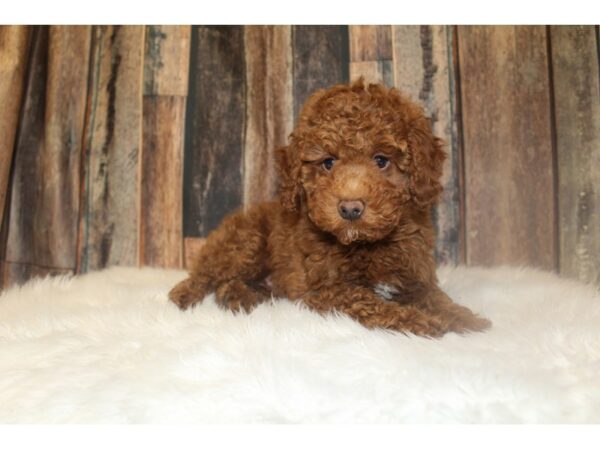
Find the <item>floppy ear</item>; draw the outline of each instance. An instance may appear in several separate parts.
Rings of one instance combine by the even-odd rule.
[[[292,212],[299,211],[301,196],[301,184],[300,180],[301,164],[297,151],[293,143],[287,146],[277,149],[275,153],[277,169],[280,181],[279,186],[280,186],[279,195],[282,206]]]
[[[409,151],[411,155],[409,189],[413,200],[417,207],[424,209],[435,203],[443,188],[440,183],[440,179],[442,174],[442,168],[446,155],[443,149],[444,142],[431,134],[429,122],[425,117],[414,120],[408,139],[409,147]]]

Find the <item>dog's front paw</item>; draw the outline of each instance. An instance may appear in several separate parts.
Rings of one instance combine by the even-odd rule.
[[[492,323],[490,320],[484,318],[472,313],[468,314],[460,315],[455,318],[450,325],[450,331],[458,333],[476,332],[480,332],[485,330],[491,327]]]
[[[205,293],[191,278],[189,278],[177,284],[168,294],[170,300],[178,306],[182,310],[184,310],[203,300]]]

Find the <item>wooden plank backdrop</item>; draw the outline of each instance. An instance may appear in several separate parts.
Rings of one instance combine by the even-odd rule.
[[[87,272],[114,264],[185,267],[211,231],[232,210],[275,197],[277,183],[272,156],[275,148],[285,144],[304,101],[315,90],[360,77],[398,88],[423,106],[436,134],[444,140],[449,157],[444,165],[444,196],[432,215],[437,228],[436,257],[442,263],[533,265],[600,285],[600,70],[598,26],[398,26],[394,25],[310,26],[152,26],[0,26],[0,169],[0,284],[7,286],[48,274]]]
[[[85,157],[82,180],[82,206],[80,221],[79,271],[86,271],[117,264],[134,265],[138,264],[138,250],[140,162],[140,151],[142,143],[142,99],[144,32],[144,26],[94,26],[91,52],[90,78],[83,153]]]
[[[143,265],[178,268],[183,265],[183,228],[182,224],[183,204],[183,160],[185,121],[185,110],[188,84],[191,26],[147,26],[146,33],[144,68],[143,139],[141,165],[141,189],[139,262]]]
[[[464,262],[464,211],[461,207],[462,192],[462,162],[458,131],[458,93],[456,83],[458,69],[456,65],[454,28],[449,26],[394,26],[392,30],[393,54],[393,84],[410,97],[423,105],[426,115],[431,118],[433,132],[445,142],[448,156],[444,164],[442,184],[444,188],[440,203],[434,210],[434,216],[437,234],[436,239],[436,257],[439,262],[448,263]]]
[[[589,282],[600,283],[600,93],[597,36],[592,26],[554,26],[550,29],[551,39],[556,129],[559,223],[559,266],[562,273]]]
[[[28,45],[30,31],[27,27],[12,26],[0,27],[0,61],[2,61],[2,69],[0,69],[0,97],[3,101],[0,111],[0,224],[3,217],[6,196],[8,189],[9,177],[20,110],[26,71]]]
[[[74,272],[76,265],[77,236],[80,188],[79,183],[80,160],[87,88],[90,35],[90,26],[56,26],[37,28],[34,34],[29,73],[23,106],[24,111],[19,135],[16,142],[11,191],[11,199],[5,256],[5,283],[18,283],[24,281],[33,274],[64,272]],[[81,70],[71,70],[79,65]]]
[[[464,135],[467,260],[469,264],[509,264],[536,265],[546,269],[555,269],[557,265],[555,223],[552,131],[549,70],[546,34],[546,28],[541,26],[474,26],[458,28],[458,41],[461,77],[462,107],[462,119]]]

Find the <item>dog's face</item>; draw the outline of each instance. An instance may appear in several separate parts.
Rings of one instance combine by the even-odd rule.
[[[439,182],[444,155],[439,141],[432,136],[429,124],[421,109],[400,96],[397,92],[375,84],[365,88],[361,80],[351,85],[340,85],[313,95],[303,108],[299,122],[291,137],[291,145],[278,151],[278,165],[282,179],[281,200],[285,207],[308,215],[309,219],[322,230],[332,234],[344,245],[364,241],[373,242],[384,238],[396,227],[403,215],[409,213],[410,208],[426,208],[432,204],[441,190]]]

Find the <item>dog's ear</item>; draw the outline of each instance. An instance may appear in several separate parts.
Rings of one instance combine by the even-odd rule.
[[[446,153],[443,149],[444,141],[432,135],[429,120],[423,117],[417,119],[412,123],[408,138],[409,151],[411,156],[410,167],[410,177],[409,187],[412,199],[417,207],[424,209],[435,203],[443,188],[440,183],[442,172],[443,163],[446,157]]]
[[[300,207],[301,195],[302,190],[300,178],[301,166],[301,162],[295,145],[292,142],[290,145],[277,149],[275,153],[277,169],[279,177],[279,195],[282,206],[292,212],[299,211]]]

